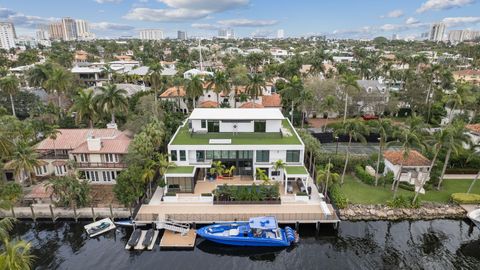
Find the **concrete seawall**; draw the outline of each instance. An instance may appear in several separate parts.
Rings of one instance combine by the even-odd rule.
[[[127,218],[131,216],[131,211],[127,208],[100,207],[80,208],[75,209],[71,208],[56,207],[52,205],[43,205],[37,206],[25,207],[15,207],[9,210],[0,210],[0,218],[11,217],[21,219],[30,219],[34,220],[39,219],[48,219],[52,220],[61,219],[72,219],[76,220],[81,219],[92,219],[92,220],[109,217],[112,218]]]

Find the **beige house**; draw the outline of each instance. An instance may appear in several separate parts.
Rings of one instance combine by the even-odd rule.
[[[383,152],[385,167],[384,175],[389,172],[393,172],[394,176],[397,177],[400,172],[400,181],[402,182],[406,182],[412,185],[418,186],[422,186],[430,179],[430,175],[429,168],[431,165],[431,161],[429,160],[416,150],[411,150],[409,153],[407,158],[403,158],[403,151],[397,150],[391,150]],[[400,171],[400,167],[402,167],[401,172]]]
[[[452,72],[454,80],[456,81],[460,81],[470,83],[476,85],[480,85],[480,70],[459,70],[461,71],[456,71]]]

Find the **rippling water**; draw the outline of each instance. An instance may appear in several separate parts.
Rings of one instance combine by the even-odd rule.
[[[432,221],[414,221],[392,222],[383,221],[369,222],[342,222],[336,232],[329,225],[321,226],[321,231],[317,236],[313,226],[300,226],[301,241],[298,246],[286,249],[267,249],[227,247],[197,239],[196,248],[191,251],[160,251],[157,244],[155,251],[136,252],[123,250],[131,230],[122,228],[93,239],[88,238],[83,229],[84,223],[65,222],[49,223],[36,223],[24,222],[17,224],[14,235],[32,243],[36,269],[215,269],[359,269],[480,269],[480,230],[467,220],[434,220]]]

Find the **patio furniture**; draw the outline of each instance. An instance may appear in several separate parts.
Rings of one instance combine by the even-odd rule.
[[[288,183],[287,186],[287,193],[291,194],[292,192],[293,194],[293,187],[291,183]]]
[[[296,181],[297,186],[300,192],[306,192],[306,190],[304,185],[301,179],[299,177]]]

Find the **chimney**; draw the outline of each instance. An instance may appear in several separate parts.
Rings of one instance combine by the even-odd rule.
[[[107,129],[113,129],[117,130],[118,128],[117,124],[115,123],[108,123],[107,125]]]
[[[97,151],[101,150],[102,145],[101,143],[101,139],[99,138],[94,138],[93,136],[89,136],[87,139],[87,146],[89,151]]]

